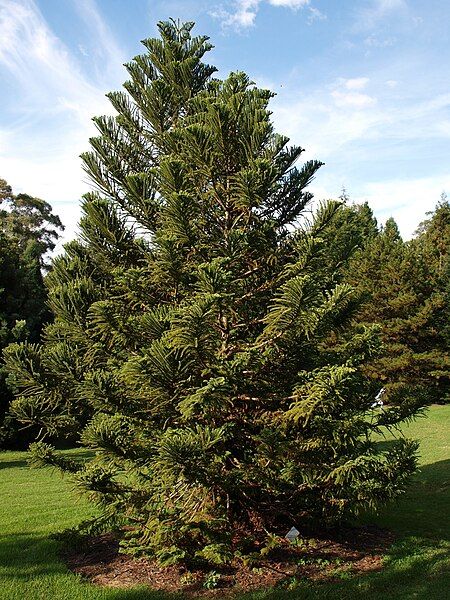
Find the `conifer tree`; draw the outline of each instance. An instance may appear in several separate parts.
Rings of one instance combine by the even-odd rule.
[[[354,285],[366,297],[355,317],[358,322],[367,325],[380,324],[384,351],[364,366],[365,373],[375,380],[383,382],[391,401],[395,402],[403,387],[413,387],[424,403],[441,401],[447,392],[449,380],[449,355],[443,339],[444,322],[448,317],[443,282],[445,250],[441,240],[440,247],[436,242],[440,235],[436,233],[434,225],[423,225],[421,235],[410,243],[402,240],[396,222],[390,217],[378,235],[371,238],[366,246],[352,257],[346,269],[344,280]],[[441,274],[441,283],[437,284],[438,270]]]
[[[434,211],[427,213],[428,218],[421,223],[417,229],[413,243],[416,252],[422,256],[429,267],[430,275],[430,284],[433,289],[443,291],[446,287],[447,269],[450,256],[450,204],[445,193],[443,193],[439,201],[435,207]]]
[[[427,266],[427,274],[428,292],[435,300],[435,304],[438,308],[433,315],[433,328],[435,332],[435,352],[439,360],[440,368],[440,374],[437,390],[433,399],[437,401],[448,401],[450,390],[450,204],[444,192],[434,210],[427,214],[428,219],[421,223],[411,244],[414,251]]]
[[[379,233],[377,222],[372,210],[366,202],[362,204],[350,204],[345,189],[341,197],[342,205],[332,221],[322,235],[326,248],[326,255],[325,259],[329,269],[338,281],[345,279],[349,264],[353,260],[360,256],[363,250]]]
[[[2,349],[10,343],[26,339],[34,343],[39,341],[40,334],[44,323],[50,320],[51,314],[46,305],[46,292],[43,280],[43,274],[47,268],[46,253],[54,248],[58,233],[63,227],[58,216],[53,214],[51,206],[47,202],[25,194],[15,194],[5,180],[0,179],[0,348]],[[7,377],[2,360],[0,361],[0,448],[27,444],[33,438],[23,432],[19,434],[16,423],[8,414],[9,404],[12,399],[12,394],[6,382]]]
[[[47,327],[43,345],[20,344],[9,349],[6,360],[22,390],[13,407],[23,422],[37,422],[46,431],[82,428],[81,442],[97,454],[83,466],[65,459],[42,440],[33,446],[34,462],[62,468],[103,510],[103,518],[131,524],[123,544],[130,551],[146,551],[166,563],[189,558],[221,562],[250,550],[247,542],[309,521],[331,523],[387,502],[403,491],[416,463],[416,443],[400,437],[386,454],[373,436],[413,416],[417,409],[412,399],[386,412],[372,409],[376,387],[361,374],[361,366],[378,350],[377,331],[364,327],[347,343],[329,344],[330,335],[339,340],[358,300],[349,284],[335,282],[331,272],[324,276],[325,232],[340,209],[339,201],[321,205],[311,222],[304,215],[313,195],[306,190],[321,163],[312,160],[296,168],[302,150],[274,131],[267,105],[273,94],[255,87],[244,73],[233,73],[224,80],[213,78],[215,69],[201,61],[211,47],[206,37],[192,37],[192,23],[159,22],[160,38],[143,41],[147,51],[126,65],[130,76],[122,91],[108,94],[118,115],[94,119],[100,134],[91,140],[92,151],[83,155],[84,167],[98,190],[84,197],[80,239],[68,245],[47,280],[55,322]]]

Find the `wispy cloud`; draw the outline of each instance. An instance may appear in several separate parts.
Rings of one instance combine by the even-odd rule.
[[[358,31],[367,31],[372,29],[380,24],[380,22],[394,14],[406,14],[408,7],[407,0],[371,0],[368,2],[366,1],[365,6],[356,8],[356,17],[353,28]]]
[[[387,38],[378,36],[372,34],[365,38],[363,43],[366,47],[371,48],[384,48],[388,47],[393,46],[396,40],[392,37]]]
[[[346,107],[357,110],[363,109],[375,105],[377,101],[373,96],[361,92],[368,84],[370,80],[368,77],[359,77],[357,78],[350,78],[348,79],[340,78],[337,83],[331,94],[332,97],[336,106],[341,107]]]
[[[102,66],[101,75],[106,75],[117,76],[118,71],[122,72],[121,66],[124,62],[126,57],[99,11],[94,0],[74,0],[73,4],[95,42],[95,51],[98,61]],[[105,74],[105,67],[110,72]]]
[[[425,217],[425,213],[436,205],[442,192],[450,192],[450,173],[448,176],[396,179],[381,181],[367,182],[353,199],[357,202],[367,201],[376,212],[380,220],[384,221],[393,216],[399,224],[404,238],[408,239],[412,237],[419,224]]]
[[[327,20],[327,15],[315,7],[310,6],[308,7],[309,13],[307,19],[308,24],[311,24],[317,21]]]
[[[342,79],[341,80],[347,90],[360,90],[366,87],[370,80],[368,77],[360,77],[356,78]]]
[[[246,29],[254,26],[260,5],[265,2],[275,7],[279,7],[288,8],[295,11],[304,8],[308,8],[308,22],[311,23],[316,20],[322,20],[326,18],[326,15],[314,7],[310,6],[310,0],[234,0],[233,4],[226,9],[222,6],[211,11],[210,15],[219,20],[220,20],[223,28],[233,28],[239,30]]]
[[[393,88],[397,87],[399,81],[390,79],[385,82],[385,85],[389,88],[393,89]]]
[[[259,6],[261,0],[237,0],[232,10],[227,10],[221,7],[211,12],[211,16],[220,20],[223,27],[232,27],[239,29],[251,27],[254,25]]]
[[[367,76],[342,78],[301,91],[292,86],[279,89],[272,107],[276,130],[290,136],[293,142],[306,147],[305,159],[318,158],[326,163],[311,188],[317,198],[337,197],[344,184],[349,191],[352,199],[358,201],[368,200],[381,220],[392,215],[396,218],[404,235],[410,237],[427,210],[431,209],[443,190],[450,191],[450,176],[431,163],[434,157],[430,155],[428,175],[423,169],[422,159],[428,161],[420,153],[426,148],[433,148],[437,158],[450,141],[450,94],[444,93],[422,100],[409,95],[407,90],[402,90],[398,81],[386,78],[385,72],[375,72]],[[391,96],[395,87],[395,97]]]
[[[446,159],[450,137],[450,95],[445,85],[445,27],[449,14],[448,7],[436,9],[435,2],[424,8],[408,0],[362,0],[352,3],[320,3],[316,0],[213,0],[208,6],[222,3],[222,8],[215,11],[217,26],[209,32],[215,37],[221,25],[236,31],[248,31],[260,21],[278,28],[292,10],[305,22],[325,27],[302,51],[300,60],[297,37],[287,40],[282,68],[270,68],[262,62],[260,49],[251,43],[260,36],[249,36],[245,43],[252,72],[259,84],[278,91],[271,107],[277,130],[290,136],[293,142],[306,146],[305,159],[316,158],[326,161],[312,187],[318,197],[337,197],[344,183],[353,199],[370,201],[382,219],[393,214],[407,237],[444,190],[450,192]],[[0,115],[0,176],[6,177],[17,191],[28,191],[52,202],[67,224],[70,238],[78,215],[77,199],[87,188],[77,155],[88,147],[88,138],[94,131],[90,116],[110,111],[104,92],[119,87],[124,77],[122,50],[95,0],[67,0],[54,6],[73,22],[63,41],[37,8],[47,0],[0,0],[0,81],[2,104]],[[160,6],[160,18],[166,18],[169,4],[187,18],[201,13],[199,6],[208,7],[206,0],[151,2]],[[239,50],[234,43],[224,47],[239,64]],[[116,2],[118,13],[129,18],[129,7]],[[318,6],[327,6],[327,16],[319,12]],[[225,60],[218,43],[217,54],[225,64]],[[101,0],[106,12],[109,0]]]
[[[76,5],[81,18],[88,20],[96,50],[101,59],[106,76],[96,79],[86,75],[76,56],[51,29],[33,0],[0,0],[0,67],[14,86],[16,101],[5,107],[0,118],[0,146],[1,176],[7,179],[16,190],[29,192],[52,202],[66,224],[68,231],[66,237],[71,237],[75,226],[77,210],[74,203],[87,189],[78,156],[87,146],[89,136],[95,132],[91,119],[93,115],[112,111],[104,95],[110,87],[112,79],[121,77],[118,70],[121,54],[92,0],[79,0]]]
[[[287,7],[293,9],[298,9],[308,5],[310,2],[310,0],[269,0],[269,4],[270,4],[274,6],[280,6]]]
[[[83,76],[79,66],[63,43],[49,28],[37,7],[31,0],[0,0],[0,65],[7,69],[18,84],[27,90],[24,101],[33,103],[33,109],[38,101],[47,106],[50,94],[55,99],[51,107],[53,111],[68,104],[66,100],[70,99],[69,104],[84,109],[91,106],[98,95],[98,89]]]
[[[377,100],[369,95],[358,92],[350,92],[338,90],[334,90],[331,94],[335,102],[336,106],[343,107],[347,107],[356,109],[360,109],[370,107],[376,104]]]
[[[380,121],[383,117],[378,108],[371,107],[371,103],[362,102],[356,108],[351,98],[357,94],[348,92],[349,96],[345,96],[346,92],[340,87],[330,90],[330,85],[323,88],[310,91],[305,99],[291,101],[292,97],[306,97],[293,90],[287,90],[276,97],[273,104],[274,117],[278,131],[289,135],[296,144],[307,145],[307,158],[319,158],[327,161],[340,153],[343,148],[364,137],[379,126]]]

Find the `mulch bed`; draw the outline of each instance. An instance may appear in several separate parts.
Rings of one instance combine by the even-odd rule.
[[[370,526],[325,533],[308,539],[299,546],[284,542],[267,557],[262,557],[256,565],[246,566],[237,561],[227,566],[188,570],[182,566],[161,567],[156,561],[146,558],[136,558],[119,553],[118,539],[109,533],[90,538],[83,549],[65,551],[63,558],[72,571],[97,585],[119,588],[146,585],[155,590],[170,592],[181,591],[190,596],[207,596],[230,593],[253,591],[265,588],[294,586],[302,580],[329,582],[338,581],[344,573],[358,574],[380,570],[382,566],[382,557],[394,540],[391,532]],[[207,589],[208,581],[215,589]],[[208,580],[208,575],[212,569],[214,574]]]

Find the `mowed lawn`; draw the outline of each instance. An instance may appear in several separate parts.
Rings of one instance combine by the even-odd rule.
[[[404,428],[406,435],[421,440],[421,468],[408,494],[396,504],[377,516],[366,515],[363,520],[387,527],[395,532],[397,539],[385,559],[385,568],[380,572],[358,578],[347,572],[342,580],[333,584],[310,584],[303,582],[293,591],[264,591],[246,595],[245,599],[286,600],[292,598],[303,600],[327,598],[337,600],[358,599],[371,600],[400,599],[446,600],[450,594],[450,406],[433,406],[424,417]],[[99,588],[85,582],[69,572],[58,558],[59,544],[49,538],[49,534],[74,525],[91,514],[91,507],[71,490],[71,483],[49,469],[36,470],[27,468],[25,452],[2,452],[0,456],[0,600],[98,600],[155,600],[175,598],[166,594],[156,593],[144,588],[125,590]],[[83,459],[83,450],[66,452]]]

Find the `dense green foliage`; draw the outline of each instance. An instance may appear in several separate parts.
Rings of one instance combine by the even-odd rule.
[[[399,391],[406,387],[414,387],[414,393],[421,396],[424,403],[445,401],[448,394],[450,381],[449,334],[448,326],[450,313],[449,276],[450,254],[450,211],[448,203],[444,199],[420,227],[417,236],[409,242],[403,242],[394,219],[389,219],[383,227],[366,237],[359,250],[344,264],[343,279],[356,287],[366,299],[355,316],[357,322],[367,325],[377,324],[381,327],[383,346],[382,352],[363,369],[372,379],[383,383],[391,400],[395,402]],[[359,215],[362,207],[350,207],[346,210],[355,217]],[[367,231],[366,222],[360,222],[360,229]],[[345,221],[353,222],[348,216]]]
[[[433,292],[439,294],[441,298],[442,309],[437,316],[436,327],[439,331],[439,348],[448,355],[450,351],[450,205],[444,192],[434,211],[428,213],[428,218],[419,227],[413,242],[414,246],[428,266]],[[447,387],[446,391],[448,396],[448,376],[446,382]],[[447,371],[450,367],[449,360],[447,362]]]
[[[371,209],[367,203],[361,204],[350,204],[347,195],[341,195],[342,205],[333,220],[322,234],[326,248],[326,254],[324,258],[334,275],[335,280],[339,282],[345,281],[348,277],[349,264],[353,261],[357,264],[364,255],[363,251],[379,234],[379,227]],[[360,282],[356,281],[352,283],[357,286]]]
[[[350,569],[337,572],[332,583],[298,581],[298,589],[286,591],[269,589],[252,594],[232,595],[237,600],[324,600],[380,600],[441,600],[447,596],[450,547],[450,488],[447,483],[450,460],[448,449],[450,406],[432,406],[425,417],[417,420],[403,429],[406,436],[419,439],[421,449],[420,470],[414,477],[414,484],[402,499],[377,517],[367,515],[364,520],[395,532],[396,540],[385,556],[383,570],[369,574],[359,574]],[[0,597],[9,600],[46,600],[50,598],[69,600],[179,600],[187,596],[160,593],[146,588],[120,589],[90,584],[68,571],[61,558],[61,546],[50,535],[63,529],[72,527],[91,516],[91,506],[73,494],[71,479],[55,477],[52,469],[30,470],[26,463],[27,454],[23,452],[2,452],[0,459]],[[86,451],[79,449],[63,455],[73,460],[86,460]]]
[[[243,73],[233,73],[224,81],[212,77],[215,70],[201,61],[210,46],[205,37],[191,37],[192,24],[159,23],[161,38],[145,40],[147,52],[127,65],[130,76],[124,91],[108,95],[118,116],[95,119],[100,135],[91,140],[92,151],[83,155],[85,168],[99,192],[85,196],[80,240],[69,244],[46,279],[55,322],[46,327],[42,346],[25,343],[10,346],[5,357],[21,393],[13,405],[16,416],[51,433],[81,429],[81,443],[97,452],[95,458],[82,466],[54,452],[48,444],[39,441],[33,448],[35,464],[50,464],[70,473],[81,489],[102,507],[104,518],[132,524],[125,546],[129,551],[146,551],[165,563],[191,558],[218,563],[252,550],[252,539],[310,521],[328,523],[347,518],[364,509],[377,507],[402,493],[416,465],[416,444],[401,437],[385,452],[374,440],[379,432],[395,428],[418,411],[415,400],[407,398],[387,412],[371,408],[378,387],[362,375],[361,366],[378,351],[377,328],[360,327],[347,342],[342,336],[359,301],[351,285],[339,282],[339,252],[330,257],[325,239],[341,208],[338,201],[321,206],[310,223],[304,215],[312,196],[306,189],[320,165],[316,160],[294,167],[303,150],[274,132],[267,106],[272,93],[256,88]]]
[[[50,319],[51,315],[46,305],[46,294],[42,273],[48,266],[45,262],[47,252],[53,250],[58,235],[57,230],[63,228],[59,218],[53,214],[49,204],[37,198],[24,194],[15,195],[5,181],[0,179],[0,350],[13,342],[28,340],[32,343],[39,341],[43,324]],[[7,374],[0,364],[0,447],[20,442],[15,422],[7,416],[8,406],[13,396],[6,385]],[[27,438],[26,434],[21,434],[22,438]]]

